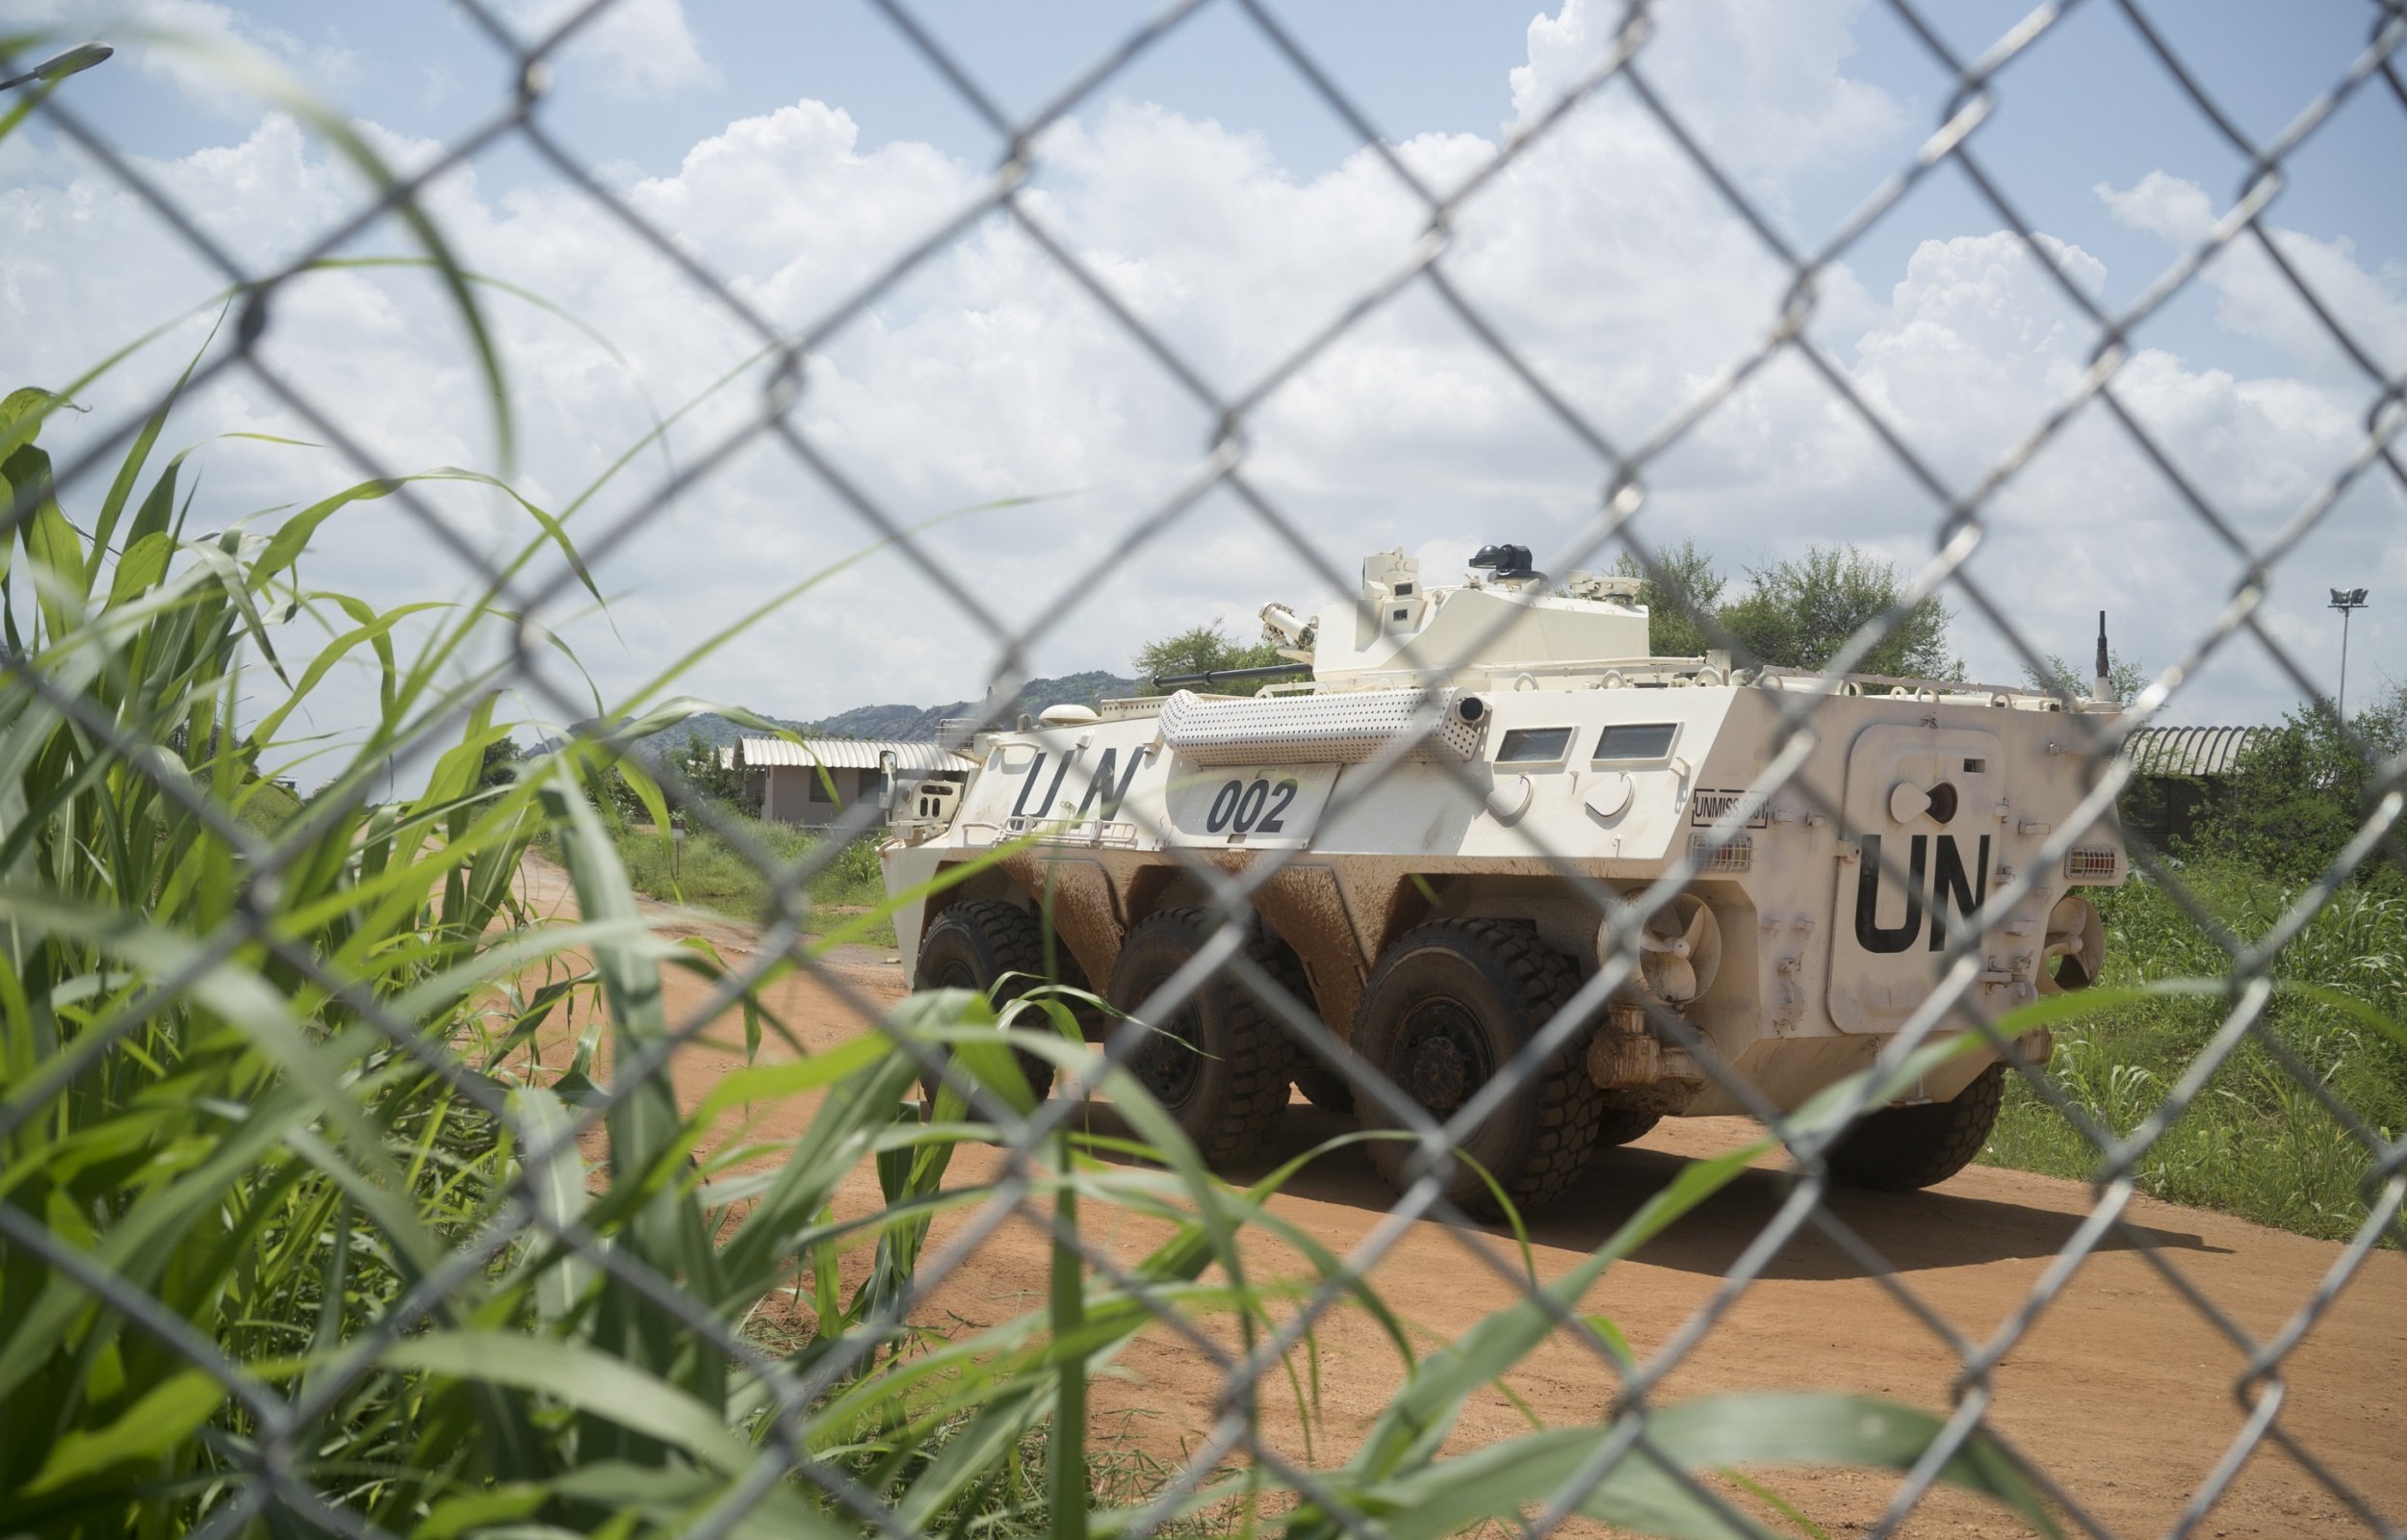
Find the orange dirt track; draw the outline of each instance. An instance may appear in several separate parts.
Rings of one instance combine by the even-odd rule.
[[[2010,1352],[1998,1373],[1991,1424],[2114,1534],[2164,1533],[2240,1431],[2242,1357],[2123,1236],[2109,1235]],[[1788,1244],[1659,1391],[1665,1400],[1750,1388],[1837,1388],[1945,1411],[1957,1361],[1949,1348],[1841,1248],[1810,1226]],[[1925,1194],[1838,1194],[1831,1209],[1893,1265],[1891,1278],[1978,1345],[2020,1309],[2090,1207],[2090,1190],[2076,1183],[1980,1166]],[[2407,1516],[2407,1255],[2374,1254],[2287,1363],[2280,1425],[2396,1525]],[[1692,1317],[1775,1212],[1786,1191],[1777,1158],[1764,1160],[1603,1279],[1582,1307],[1617,1322],[1643,1359]],[[2165,1263],[2261,1341],[2282,1327],[2332,1266],[2340,1246],[2140,1197],[2126,1216]],[[1748,1121],[1671,1119],[1635,1145],[1599,1155],[1580,1190],[1532,1223],[1540,1276],[1564,1272],[1692,1159],[1757,1138]],[[1098,1430],[1173,1458],[1199,1440],[1223,1388],[1220,1371],[1194,1343],[1157,1327],[1130,1347],[1094,1392]],[[1424,1221],[1388,1252],[1370,1278],[1391,1308],[1434,1344],[1513,1300],[1514,1289],[1470,1247],[1515,1265],[1508,1236],[1456,1233]],[[1308,1428],[1316,1463],[1340,1460],[1391,1398],[1404,1368],[1385,1334],[1358,1310],[1339,1308],[1319,1325],[1321,1393]],[[2213,1537],[2365,1533],[2351,1514],[2286,1453],[2266,1443],[2194,1532]],[[1043,1307],[1049,1253],[1035,1226],[1013,1219],[943,1282],[920,1319],[943,1329],[990,1323]],[[1274,1200],[1274,1209],[1342,1256],[1382,1219],[1389,1194],[1358,1147],[1324,1157]],[[1598,1421],[1618,1389],[1612,1372],[1567,1341],[1540,1348],[1509,1381],[1550,1426]],[[1870,1526],[1898,1488],[1890,1474],[1798,1469],[1757,1476],[1833,1535]],[[764,1000],[815,1051],[858,1033],[864,1019],[838,990],[813,978],[788,978]],[[1903,1529],[1908,1535],[2014,1535],[2023,1526],[2005,1510],[1945,1490],[1927,1498]],[[675,1063],[681,1104],[742,1061],[733,1019]],[[880,1006],[902,996],[904,981],[877,951],[843,947],[830,971],[860,998]],[[1451,1447],[1467,1449],[1528,1429],[1522,1415],[1492,1390],[1466,1409]],[[1347,1121],[1298,1100],[1264,1168],[1346,1130]],[[1264,1437],[1300,1458],[1307,1428],[1283,1380],[1261,1389]],[[1088,1228],[1115,1258],[1133,1262],[1160,1236],[1157,1226],[1088,1214]],[[664,933],[708,936],[733,958],[751,939],[744,928],[653,905]],[[563,873],[531,859],[524,886],[540,909],[569,909]],[[1303,1275],[1294,1255],[1265,1237],[1249,1260],[1258,1274]],[[689,974],[666,974],[672,1020],[695,1010],[702,993]],[[974,1148],[955,1157],[957,1179],[977,1180],[997,1157]],[[810,1104],[796,1103],[755,1133],[774,1136],[807,1123]],[[844,1200],[866,1211],[879,1200],[866,1168],[849,1182]],[[963,1220],[940,1222],[932,1254]]]

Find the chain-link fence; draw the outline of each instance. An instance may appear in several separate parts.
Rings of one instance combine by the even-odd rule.
[[[899,2],[876,9],[1005,152],[979,194],[798,330],[608,187],[546,121],[548,63],[612,9],[595,0],[539,37],[471,0],[459,9],[516,64],[517,89],[480,122],[393,174],[336,119],[321,126],[378,181],[277,271],[247,269],[152,167],[115,148],[60,80],[30,81],[19,117],[47,127],[139,199],[234,291],[230,342],[176,390],[246,381],[368,476],[391,514],[479,574],[480,622],[515,638],[502,660],[437,684],[383,654],[387,718],[367,755],[266,834],[241,808],[257,710],[228,681],[255,673],[305,538],[181,540],[175,479],[143,496],[143,454],[173,397],[89,434],[50,476],[25,408],[8,442],[21,555],[6,677],[10,942],[0,1529],[29,1533],[1130,1532],[1276,1522],[1361,1536],[1589,1522],[1677,1533],[1820,1532],[1817,1511],[1881,1533],[1966,1520],[1960,1488],[1995,1499],[2033,1527],[2224,1532],[2238,1486],[2269,1482],[2259,1532],[2397,1533],[2407,1490],[2394,1414],[2407,1145],[2278,1012],[2305,1000],[2395,1077],[2399,973],[2300,979],[2282,960],[2401,866],[2396,735],[2329,723],[2327,757],[2292,768],[2344,827],[2316,879],[2245,929],[2202,891],[2180,842],[2120,826],[2145,765],[2126,750],[2227,649],[2252,649],[2318,702],[2318,674],[2264,620],[2271,576],[2364,482],[2407,488],[2398,364],[2265,224],[2287,166],[2343,109],[2407,105],[2407,11],[2368,4],[2364,49],[2266,139],[2244,133],[2137,5],[2044,7],[1966,57],[1914,5],[1885,9],[1952,81],[1938,122],[1908,162],[1816,244],[1788,234],[1649,65],[1655,8],[1632,4],[1607,48],[1494,155],[1449,181],[1397,151],[1320,56],[1257,0],[1177,4],[1102,52],[1025,116],[997,105],[979,65]],[[1590,457],[1601,493],[1544,572],[1601,571],[1621,555],[1659,584],[1675,530],[1648,516],[1657,469],[1774,367],[1801,368],[1935,508],[1929,556],[1824,666],[1766,667],[1709,606],[1696,657],[1638,648],[1535,658],[1518,628],[1535,609],[1618,636],[1635,584],[1552,585],[1509,550],[1442,604],[1486,619],[1439,631],[1417,574],[1340,571],[1310,511],[1257,473],[1248,432],[1270,401],[1408,295],[1436,303]],[[581,541],[582,564],[496,563],[357,424],[281,372],[267,348],[290,285],[371,232],[402,227],[476,316],[475,286],[418,200],[451,171],[511,145],[539,161],[724,311],[767,382],[742,417]],[[550,642],[583,576],[744,454],[770,453],[825,491],[985,639],[984,715],[946,724],[942,772],[858,800],[799,858],[634,744],[676,707],[597,714]],[[998,603],[940,537],[841,466],[805,410],[814,358],[947,248],[998,218],[1216,425],[1173,494],[1131,513],[1062,599],[1034,610]],[[1234,389],[1179,345],[1032,197],[1048,132],[1098,101],[1204,12],[1244,25],[1412,200],[1419,235]],[[1457,224],[1598,102],[1636,111],[1762,247],[1778,281],[1725,307],[1765,318],[1749,345],[1633,432],[1600,422],[1449,270]],[[1992,626],[2036,679],[2059,680],[2011,591],[1975,570],[1993,508],[2075,424],[2106,424],[2239,576],[2133,700],[1857,672],[1934,595]],[[2087,333],[2085,367],[2010,448],[1970,477],[1899,428],[1812,331],[1827,282],[1884,219],[1945,169],[2046,274]],[[2119,310],[2032,228],[1981,151],[2018,62],[2109,10],[2249,171],[2229,210]],[[2136,333],[2234,247],[2276,273],[2359,374],[2361,433],[2268,536],[2231,514],[2125,398]],[[1033,651],[1212,497],[1348,601],[1321,620],[1318,687],[1196,694],[1021,718]],[[2296,1117],[2335,1129],[2355,1205],[2237,1302],[2138,1194],[2152,1156],[2246,1058]],[[2091,1185],[2007,1253],[2010,1291],[1974,1297],[1904,1257],[1969,1216],[1936,1195],[1851,1198],[1849,1184],[1911,1188],[1954,1174],[2007,1100],[2090,1152]],[[606,795],[610,779],[745,855],[769,887],[755,930],[705,929],[644,909],[619,874]],[[992,1054],[961,995],[893,1004],[895,989],[823,942],[845,925],[812,894],[853,838],[896,821],[887,850],[900,951],[925,987],[1020,1001],[1018,1055]],[[2102,972],[2093,897],[2129,882],[2192,929],[2190,994]],[[2053,1033],[2093,1029],[2110,1058],[2116,1010],[2211,1012],[2175,1073],[2079,1079],[2052,1063]],[[2197,1373],[2091,1387],[2076,1373],[2018,1389],[2073,1301],[2103,1335],[2152,1341]],[[496,690],[579,726],[513,782],[482,782]],[[1725,1246],[1598,1295],[1600,1270],[1707,1206]],[[1773,1144],[1709,1141],[1602,1154],[1668,1113],[1745,1115]],[[2163,1511],[2118,1506],[2161,1421],[2195,1455]],[[1203,1161],[1255,1174],[1358,1125],[1394,1135],[1281,1174],[1272,1190],[1214,1187]],[[2293,1396],[2292,1372],[2350,1293],[2382,1318]],[[2078,1396],[2130,1426],[2129,1450],[2042,1431]],[[1757,1373],[1699,1370],[1717,1340],[1806,1342]],[[2364,1406],[2343,1448],[2300,1431],[2316,1396]],[[1877,1314],[1883,1384],[1829,1310]],[[427,767],[424,799],[380,801],[375,765]],[[1799,1278],[1852,1292],[1747,1310]],[[2082,1294],[2103,1258],[2132,1259],[2105,1297]],[[1853,1486],[1793,1482],[1807,1467],[1858,1468]],[[1007,1322],[994,1300],[1024,1290],[1042,1307]]]

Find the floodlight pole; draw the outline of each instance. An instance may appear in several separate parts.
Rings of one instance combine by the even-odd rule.
[[[2341,606],[2343,623],[2343,631],[2339,681],[2338,708],[2342,721],[2345,723],[2345,685],[2349,629],[2353,606]]]
[[[2342,641],[2337,708],[2342,725],[2345,726],[2345,689],[2349,623],[2354,610],[2366,607],[2368,589],[2361,588],[2350,590],[2332,589],[2330,606],[2342,614]]]
[[[86,43],[66,50],[44,61],[27,71],[0,81],[0,90],[12,89],[37,82],[54,82],[91,67],[111,57],[114,51],[110,46],[96,43]]]

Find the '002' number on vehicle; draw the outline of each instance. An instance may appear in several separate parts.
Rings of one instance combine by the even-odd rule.
[[[1283,777],[1276,781],[1257,779],[1247,781],[1233,779],[1224,782],[1215,793],[1207,810],[1205,824],[1207,832],[1216,834],[1232,829],[1241,834],[1257,831],[1270,835],[1285,832],[1285,815],[1292,809],[1300,785],[1294,777]]]
[[[1205,770],[1173,785],[1170,800],[1171,824],[1186,840],[1256,845],[1301,845],[1308,840],[1334,781],[1335,766],[1270,766]]]

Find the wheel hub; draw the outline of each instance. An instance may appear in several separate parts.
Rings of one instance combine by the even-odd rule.
[[[1428,1002],[1409,1016],[1402,1037],[1398,1083],[1414,1100],[1435,1116],[1444,1117],[1462,1106],[1493,1071],[1478,1023],[1460,1004],[1441,999]]]
[[[1414,1048],[1408,1069],[1409,1089],[1415,1101],[1434,1112],[1450,1112],[1462,1104],[1467,1089],[1470,1065],[1461,1048],[1449,1040],[1436,1037],[1425,1040]]]
[[[1167,1109],[1180,1108],[1194,1093],[1203,1071],[1203,1057],[1195,1044],[1195,1025],[1191,1012],[1182,1011],[1172,1021],[1149,1035],[1132,1066],[1147,1091]]]

